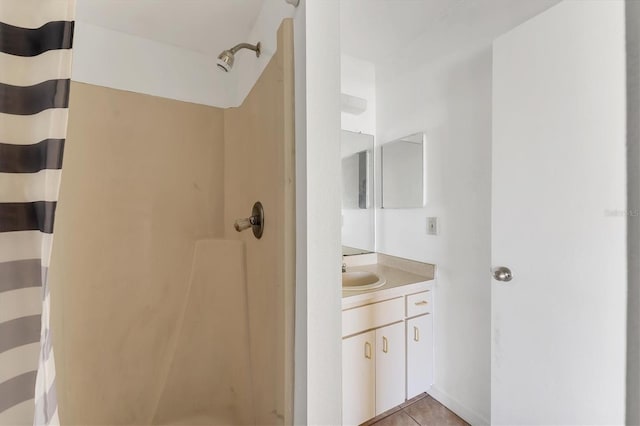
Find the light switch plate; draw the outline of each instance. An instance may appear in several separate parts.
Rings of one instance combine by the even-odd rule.
[[[427,217],[427,234],[430,235],[437,235],[438,233],[438,228],[437,217]]]

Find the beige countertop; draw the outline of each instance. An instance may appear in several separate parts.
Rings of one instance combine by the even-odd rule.
[[[377,288],[359,291],[342,291],[343,308],[354,303],[367,302],[378,299],[395,297],[397,292],[399,294],[406,292],[422,291],[422,287],[426,287],[432,284],[427,282],[434,281],[435,271],[434,265],[405,260],[379,254],[377,259],[378,263],[360,264],[356,261],[347,262],[347,271],[363,271],[372,272],[384,278],[386,282],[383,286]],[[402,288],[400,287],[410,286],[410,288]],[[411,272],[405,270],[410,268]]]

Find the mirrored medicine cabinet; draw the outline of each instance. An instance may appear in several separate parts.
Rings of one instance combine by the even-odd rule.
[[[381,180],[382,184],[381,197],[381,207],[386,209],[391,208],[398,209],[421,208],[425,206],[426,198],[425,166],[426,162],[424,133],[417,133],[390,142],[381,146]]]
[[[343,130],[341,134],[342,188],[342,236],[343,254],[348,255],[375,251],[374,176],[374,137],[371,135]]]
[[[376,148],[373,135],[342,130],[341,135],[342,187],[342,235],[343,255],[361,254],[375,251],[375,207],[386,209],[411,209],[424,207],[426,202],[426,150],[424,133],[417,133],[388,142]],[[376,183],[380,185],[380,189],[376,194],[375,187]],[[377,162],[375,156],[380,155]]]

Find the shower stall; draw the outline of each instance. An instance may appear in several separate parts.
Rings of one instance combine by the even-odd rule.
[[[293,319],[295,264],[295,219],[293,21],[285,18],[277,32],[277,49],[241,107],[225,109],[161,98],[71,81],[68,131],[49,277],[51,293],[51,325],[56,353],[58,411],[62,425],[162,425],[292,424],[293,344]],[[259,240],[250,231],[238,233],[234,228],[235,220],[250,216],[255,201],[260,201],[264,210],[264,230]]]

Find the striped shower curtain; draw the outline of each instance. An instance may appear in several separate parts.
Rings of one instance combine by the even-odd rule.
[[[66,129],[75,5],[74,0],[0,0],[0,426],[17,425],[58,425],[54,361],[49,324],[50,301],[47,278]]]

